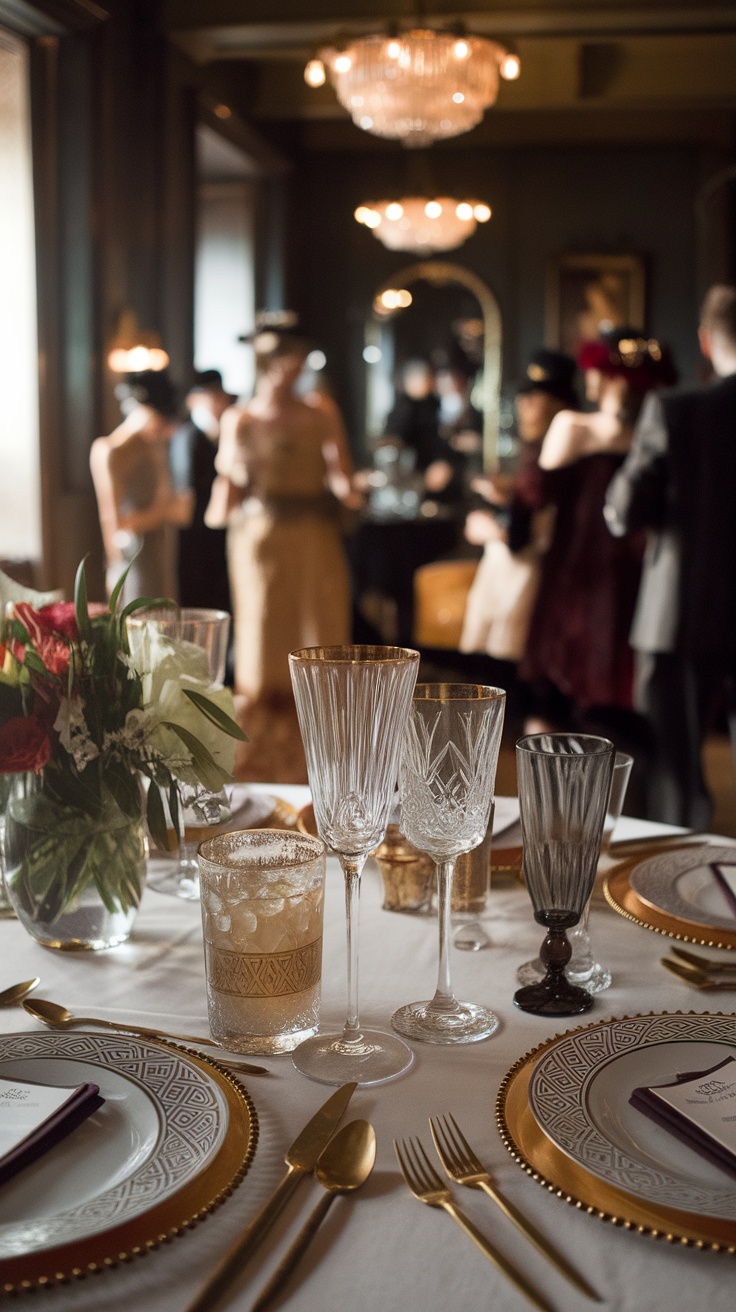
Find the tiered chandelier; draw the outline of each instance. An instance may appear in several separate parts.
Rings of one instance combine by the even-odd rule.
[[[374,235],[390,250],[408,251],[423,255],[457,248],[475,231],[477,224],[487,222],[491,217],[491,208],[482,202],[460,201],[447,197],[433,199],[410,197],[397,201],[385,201],[359,206],[354,213],[355,219],[373,231]]]
[[[310,86],[322,86],[328,73],[338,98],[358,127],[384,138],[399,139],[407,146],[420,147],[469,131],[480,122],[486,109],[495,102],[500,75],[512,81],[520,74],[519,57],[496,42],[480,37],[416,28],[399,35],[373,35],[352,40],[341,49],[327,48],[307,64],[304,77]]]

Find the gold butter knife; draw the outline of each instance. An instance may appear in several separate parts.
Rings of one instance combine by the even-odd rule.
[[[296,1138],[285,1155],[286,1172],[270,1197],[222,1259],[195,1298],[187,1307],[185,1312],[211,1312],[234,1278],[247,1264],[281,1212],[303,1176],[313,1172],[320,1156],[340,1122],[358,1083],[352,1082],[336,1090]]]

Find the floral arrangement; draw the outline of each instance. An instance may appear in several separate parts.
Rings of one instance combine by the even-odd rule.
[[[125,821],[141,823],[141,775],[149,778],[145,817],[158,845],[167,847],[167,825],[162,796],[165,792],[175,829],[180,827],[179,788],[185,784],[217,793],[232,776],[236,740],[246,738],[234,720],[231,691],[210,686],[207,653],[191,644],[153,637],[131,647],[125,620],[137,609],[174,603],[141,598],[118,610],[124,575],[106,606],[87,604],[84,560],[77,571],[74,603],[47,605],[37,610],[25,603],[16,603],[0,631],[0,776],[38,774],[49,823],[38,827],[38,839],[29,838],[11,874],[23,900],[32,914],[52,921],[93,881],[106,909],[127,911],[138,905],[142,889],[125,852]],[[96,824],[108,834],[107,848],[92,840]],[[78,814],[90,822],[87,827],[70,822]],[[110,823],[111,808],[120,824]]]

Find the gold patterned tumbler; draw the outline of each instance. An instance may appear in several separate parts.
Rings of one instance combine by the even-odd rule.
[[[212,836],[201,844],[198,851],[209,1020],[212,1037],[223,1046],[238,1052],[267,1055],[290,1051],[317,1032],[320,1008],[325,854],[322,841],[304,835],[272,830],[249,830]]]

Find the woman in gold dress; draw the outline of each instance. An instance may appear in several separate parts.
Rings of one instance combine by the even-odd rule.
[[[264,331],[255,338],[257,377],[255,394],[247,405],[230,409],[223,417],[217,462],[218,478],[207,522],[214,523],[226,516],[228,525],[228,559],[234,615],[236,690],[249,701],[280,701],[291,696],[287,653],[302,646],[341,644],[350,641],[350,591],[347,565],[340,534],[339,503],[352,504],[352,467],[341,417],[334,403],[320,395],[301,399],[294,390],[309,349],[303,341],[285,334]]]

